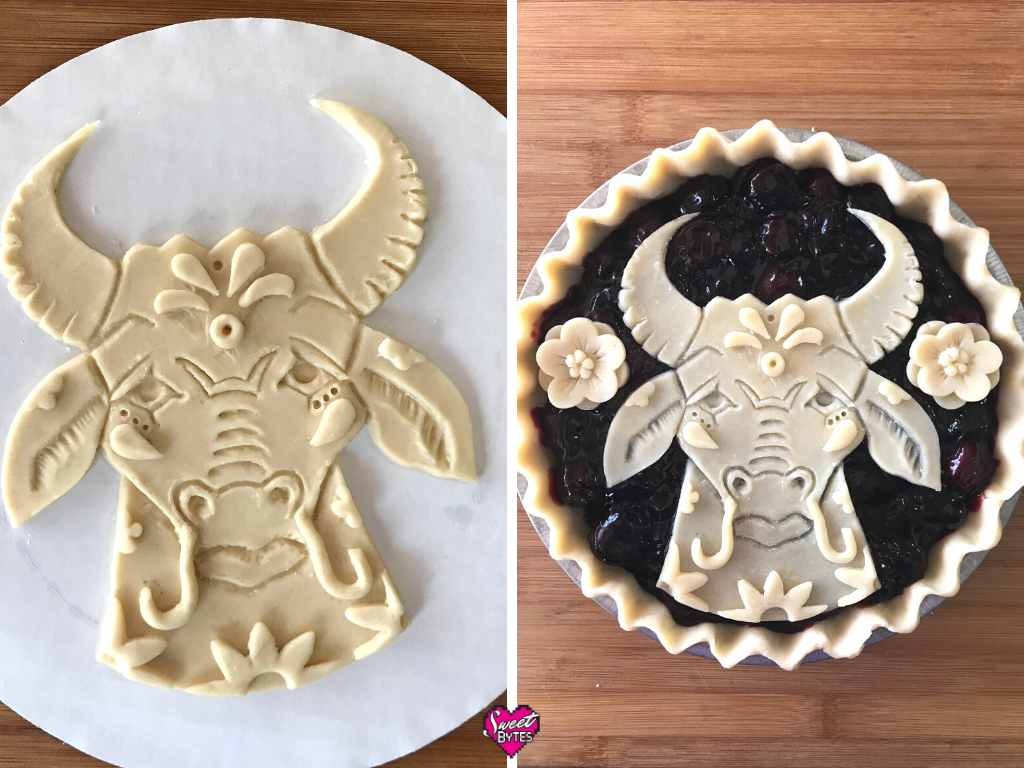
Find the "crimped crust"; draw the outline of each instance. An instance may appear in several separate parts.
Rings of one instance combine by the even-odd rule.
[[[709,127],[701,130],[687,148],[678,151],[655,149],[642,175],[621,174],[610,181],[606,201],[601,207],[569,211],[566,222],[570,237],[563,249],[544,254],[535,266],[545,286],[539,295],[521,301],[518,309],[517,372],[518,469],[529,481],[522,500],[529,513],[544,520],[550,529],[549,554],[558,561],[575,561],[581,572],[581,589],[590,598],[606,596],[615,601],[620,625],[627,630],[647,629],[673,654],[705,641],[722,665],[730,668],[749,656],[762,655],[785,669],[795,669],[808,654],[821,649],[832,657],[856,657],[876,627],[907,634],[918,626],[922,601],[930,595],[952,596],[960,589],[959,568],[965,554],[990,550],[1001,539],[1000,507],[1024,485],[1024,389],[1017,383],[1024,379],[1024,344],[1012,320],[1020,300],[1020,290],[996,281],[985,263],[990,240],[986,229],[963,225],[952,217],[947,189],[937,180],[910,182],[901,177],[887,156],[877,155],[852,163],[832,136],[821,132],[795,144],[769,121],[761,121],[734,142]],[[632,212],[647,202],[669,195],[687,179],[703,173],[731,174],[738,168],[758,158],[771,156],[794,168],[825,167],[843,185],[879,183],[900,215],[929,225],[944,244],[945,257],[986,311],[988,330],[1003,354],[995,452],[999,465],[978,510],[970,513],[963,525],[931,548],[927,573],[894,599],[874,605],[853,607],[791,636],[762,628],[704,622],[688,628],[676,624],[665,606],[641,587],[627,570],[602,563],[590,549],[583,517],[572,508],[556,504],[550,491],[550,460],[530,414],[545,399],[537,379],[535,331],[545,310],[562,299],[578,278],[583,258]]]

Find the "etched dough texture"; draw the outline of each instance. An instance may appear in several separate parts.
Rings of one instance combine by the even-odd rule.
[[[890,473],[935,490],[940,487],[939,438],[925,411],[911,398],[894,396],[893,384],[871,371],[867,365],[898,344],[909,328],[923,294],[917,260],[902,233],[887,221],[866,212],[852,210],[884,244],[887,261],[876,277],[857,294],[839,303],[826,296],[805,301],[790,294],[767,306],[749,294],[734,300],[717,297],[702,310],[677,293],[664,270],[667,242],[694,214],[671,221],[644,241],[625,267],[619,300],[627,326],[646,350],[676,368],[651,380],[642,402],[627,400],[613,419],[605,446],[604,467],[610,487],[654,464],[677,438],[689,457],[680,503],[659,584],[684,604],[740,621],[799,620],[861,600],[879,586],[863,531],[848,499],[841,461],[865,438],[874,461]],[[689,325],[676,326],[678,317],[687,317]]]
[[[1,269],[27,313],[52,335],[84,351],[49,375],[29,396],[15,418],[4,460],[3,493],[12,523],[22,525],[81,480],[99,448],[122,476],[110,602],[100,641],[99,658],[131,680],[208,695],[237,695],[284,686],[296,688],[384,647],[409,624],[397,590],[364,526],[336,457],[366,424],[378,446],[396,463],[448,478],[477,479],[469,409],[453,383],[421,353],[363,324],[362,319],[400,286],[415,264],[427,211],[422,182],[404,144],[378,118],[341,103],[313,102],[359,138],[369,157],[369,174],[361,190],[341,213],[309,234],[288,226],[265,237],[240,228],[209,249],[181,234],[160,246],[138,244],[119,263],[94,252],[63,221],[58,201],[61,176],[96,124],[84,127],[40,162],[20,186],[3,220]]]

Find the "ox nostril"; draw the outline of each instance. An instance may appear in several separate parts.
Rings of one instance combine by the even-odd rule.
[[[751,489],[751,481],[749,475],[742,469],[737,467],[730,470],[726,475],[726,485],[733,496],[745,496],[749,494]]]

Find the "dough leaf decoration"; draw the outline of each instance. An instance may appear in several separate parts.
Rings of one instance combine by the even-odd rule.
[[[306,666],[313,653],[316,637],[314,631],[308,631],[294,638],[279,651],[274,636],[264,623],[258,621],[252,629],[247,646],[248,654],[243,654],[222,639],[214,639],[211,643],[211,651],[223,675],[223,680],[190,687],[189,692],[210,695],[243,695],[248,693],[253,680],[260,675],[275,673],[281,677],[289,689],[295,688],[307,682]],[[313,675],[318,676],[320,671],[314,668]]]

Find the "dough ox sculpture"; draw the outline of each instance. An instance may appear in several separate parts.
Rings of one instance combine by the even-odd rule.
[[[385,646],[409,623],[393,584],[359,517],[336,458],[367,422],[375,443],[394,461],[440,476],[472,482],[477,477],[468,408],[452,382],[420,353],[360,322],[399,287],[414,265],[427,211],[422,182],[403,142],[379,119],[343,104],[314,102],[358,138],[369,156],[368,180],[343,212],[309,234],[288,226],[264,237],[240,228],[209,249],[180,234],[161,246],[136,244],[119,264],[94,251],[69,229],[59,211],[58,192],[63,172],[96,125],[84,127],[45,158],[20,186],[2,224],[2,270],[27,313],[52,335],[85,351],[53,372],[32,392],[16,417],[7,447],[3,480],[5,503],[14,525],[22,524],[80,481],[99,447],[122,477],[111,597],[98,656],[130,679],[219,696],[307,683]]]
[[[676,219],[655,232],[637,249],[624,271],[619,301],[627,325],[646,351],[673,368],[643,384],[623,404],[610,425],[603,459],[609,488],[659,460],[677,436],[688,457],[679,506],[658,585],[683,604],[741,621],[799,620],[864,599],[880,584],[844,478],[842,460],[865,438],[872,458],[885,470],[919,485],[937,489],[940,484],[938,435],[923,409],[900,388],[867,367],[897,347],[910,330],[924,292],[913,249],[895,226],[869,213],[851,210],[884,244],[887,261],[871,281],[855,295],[840,302],[821,295],[807,302],[789,294],[767,306],[749,294],[735,300],[715,297],[703,310],[678,293],[666,275],[665,256],[669,240],[695,213]]]

